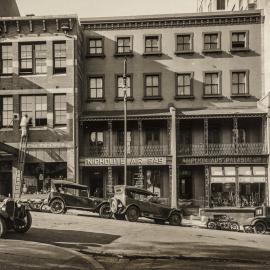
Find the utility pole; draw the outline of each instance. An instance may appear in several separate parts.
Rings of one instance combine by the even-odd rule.
[[[125,58],[124,63],[123,83],[124,104],[124,185],[127,185],[127,58]]]

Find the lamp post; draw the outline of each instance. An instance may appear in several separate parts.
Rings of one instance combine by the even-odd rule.
[[[127,60],[125,57],[124,63],[123,82],[124,107],[124,185],[127,185]]]

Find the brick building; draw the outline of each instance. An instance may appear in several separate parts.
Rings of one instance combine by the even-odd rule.
[[[81,36],[77,16],[44,16],[12,17],[0,18],[0,86],[1,120],[0,138],[2,154],[0,162],[0,193],[6,195],[13,193],[17,162],[17,152],[20,141],[20,118],[26,113],[31,118],[24,175],[24,180],[29,191],[38,191],[47,186],[50,178],[65,178],[76,179],[77,125],[77,96],[80,85],[80,72],[81,68],[80,51]]]

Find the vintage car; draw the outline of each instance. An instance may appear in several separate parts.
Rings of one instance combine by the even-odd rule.
[[[48,198],[48,204],[50,207],[52,213],[58,214],[65,213],[68,209],[72,209],[83,210],[99,213],[100,216],[104,218],[109,218],[113,215],[110,210],[110,206],[109,201],[102,198],[92,197],[90,196],[89,189],[86,185],[77,184],[73,182],[62,180],[51,180],[51,191]]]
[[[131,222],[137,221],[139,217],[145,217],[154,220],[158,224],[164,224],[167,220],[170,225],[181,225],[183,213],[182,209],[171,208],[163,204],[161,204],[161,200],[157,197],[157,195],[147,190],[146,190],[132,186],[118,185],[114,187],[114,196],[110,200],[110,204],[111,210],[113,214],[116,219],[125,219]]]
[[[16,232],[23,233],[27,232],[30,228],[32,224],[32,219],[31,214],[27,208],[27,205],[25,205],[19,202],[17,202],[13,199],[1,196],[0,197],[0,238],[5,237],[6,234],[8,230],[15,230]]]
[[[248,224],[243,225],[243,227],[245,232],[254,232],[258,234],[263,234],[270,230],[270,207],[262,206],[261,207],[257,207],[255,208],[254,217],[248,219]]]

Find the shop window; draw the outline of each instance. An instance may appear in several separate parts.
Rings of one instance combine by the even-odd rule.
[[[56,42],[53,44],[54,48],[54,53],[53,57],[54,65],[54,72],[55,74],[66,73],[66,42]]]
[[[0,101],[1,103],[0,105],[2,109],[2,127],[12,127],[13,125],[13,97],[2,97]]]
[[[216,207],[236,206],[235,186],[235,183],[212,183],[211,186],[211,206]]]
[[[45,126],[47,125],[47,96],[43,95],[38,95],[40,96],[21,96],[21,112],[20,110],[21,116],[27,114],[29,119],[30,119],[29,125],[34,127]]]
[[[55,94],[54,97],[54,124],[57,125],[66,125],[67,117],[66,106],[67,108],[66,99],[66,95],[60,94]]]
[[[240,203],[241,207],[252,207],[259,206],[263,204],[265,199],[265,183],[240,183],[239,186],[240,191],[239,193],[240,199]]]
[[[1,44],[0,47],[0,74],[3,75],[12,74],[13,72],[13,57],[12,48],[12,44]]]
[[[146,181],[146,186],[147,190],[148,190],[156,194],[160,197],[161,195],[161,179],[160,170],[158,169],[147,169],[145,173]]]

